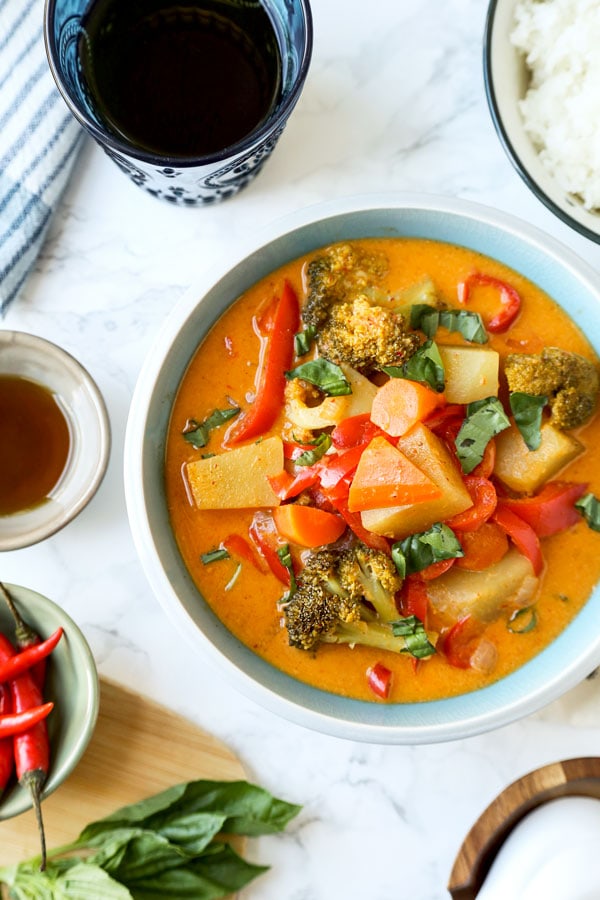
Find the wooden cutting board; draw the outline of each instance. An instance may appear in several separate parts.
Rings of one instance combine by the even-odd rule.
[[[159,705],[110,682],[101,680],[101,696],[98,722],[92,739],[80,763],[66,782],[43,801],[43,811],[48,848],[59,846],[75,838],[86,824],[110,813],[122,806],[142,799],[180,782],[204,778],[230,780],[247,779],[241,763],[227,747],[189,721]],[[29,811],[13,819],[0,822],[0,864],[9,864],[24,860],[40,851],[34,813]]]

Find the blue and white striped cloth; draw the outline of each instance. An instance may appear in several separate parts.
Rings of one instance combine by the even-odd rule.
[[[82,129],[71,115],[57,90],[48,65],[43,42],[43,0],[0,0],[0,312],[4,312],[8,306],[18,295],[35,263],[45,237],[52,215],[68,179],[81,142]]]

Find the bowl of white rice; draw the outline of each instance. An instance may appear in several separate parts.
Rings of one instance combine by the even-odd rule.
[[[600,2],[596,0],[491,0],[486,23],[484,50],[484,69],[487,98],[496,130],[511,161],[528,186],[547,207],[566,223],[591,240],[600,243],[600,51]]]

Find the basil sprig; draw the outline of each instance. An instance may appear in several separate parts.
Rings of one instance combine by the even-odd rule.
[[[541,443],[541,432],[542,412],[548,401],[548,397],[528,394],[528,393],[515,391],[509,394],[509,402],[516,425],[526,445],[530,451],[538,450]]]
[[[285,373],[285,377],[289,380],[300,378],[314,385],[327,395],[336,396],[351,394],[352,389],[341,368],[324,357],[318,357],[317,359],[306,362]]]
[[[314,448],[305,451],[293,461],[295,465],[304,466],[308,466],[312,465],[321,459],[329,449],[332,443],[332,437],[327,433],[322,433],[314,440],[309,443]]]
[[[391,550],[392,558],[401,577],[421,571],[434,563],[453,558],[464,557],[463,550],[456,536],[450,527],[441,523],[436,523],[427,531],[411,535],[399,542],[393,544]]]
[[[201,423],[194,419],[189,419],[182,433],[183,439],[192,444],[194,448],[198,449],[206,446],[210,438],[210,432],[236,416],[240,413],[240,408],[234,406],[224,409],[216,409],[207,417]]]
[[[467,404],[466,417],[456,437],[456,452],[464,472],[468,474],[482,461],[486,446],[492,437],[501,432],[510,426],[510,422],[498,397],[490,397]]]
[[[406,645],[405,649],[401,651],[410,655],[418,659],[429,657],[435,653],[435,648],[429,640],[423,624],[416,616],[412,616],[404,617],[392,623],[392,629],[395,636],[403,637]]]
[[[445,385],[445,372],[442,359],[436,343],[428,339],[410,358],[406,363],[399,367],[395,366],[389,366],[383,367],[383,371],[392,377],[408,379],[414,381],[425,383],[436,392],[440,393],[444,391]]]
[[[595,531],[600,531],[600,502],[593,493],[587,493],[575,502],[575,506],[580,512],[590,528]]]
[[[243,781],[226,782],[202,780],[178,785],[138,803],[124,807],[111,815],[87,826],[73,843],[49,852],[46,871],[39,871],[40,858],[0,868],[0,879],[15,897],[63,898],[67,900],[84,897],[108,900],[150,900],[159,896],[175,898],[192,897],[196,900],[213,900],[237,892],[268,868],[247,862],[218,836],[224,834],[266,835],[282,831],[301,808],[274,797],[264,789]]]
[[[437,309],[425,304],[416,304],[411,307],[410,323],[412,328],[422,330],[430,340],[434,337],[439,327],[443,327],[452,332],[458,332],[469,342],[482,344],[487,343],[488,338],[482,318],[478,313],[467,310],[453,309]]]

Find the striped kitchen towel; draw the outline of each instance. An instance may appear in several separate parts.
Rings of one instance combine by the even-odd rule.
[[[8,306],[18,295],[35,263],[45,237],[52,215],[68,179],[81,142],[82,129],[71,115],[57,90],[46,59],[42,30],[44,0],[0,0],[0,312],[4,312]]]

